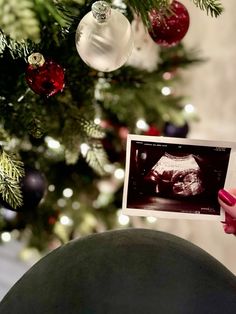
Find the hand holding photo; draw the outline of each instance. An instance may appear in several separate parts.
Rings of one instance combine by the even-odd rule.
[[[218,202],[218,191],[223,188],[227,188],[236,184],[236,143],[200,140],[194,140],[179,138],[158,137],[129,134],[127,140],[126,163],[126,175],[124,184],[123,203],[122,212],[127,215],[146,216],[153,216],[169,218],[205,219],[224,220],[224,214]]]

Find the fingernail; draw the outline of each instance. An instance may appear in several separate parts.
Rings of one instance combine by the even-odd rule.
[[[230,193],[229,194],[226,190],[223,189],[219,190],[218,195],[219,199],[227,205],[230,206],[234,206],[236,204],[236,200]]]

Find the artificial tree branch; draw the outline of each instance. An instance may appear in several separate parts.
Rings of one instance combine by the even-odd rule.
[[[222,3],[218,0],[193,0],[193,3],[202,10],[206,10],[207,14],[209,14],[209,12],[212,17],[216,17],[218,16],[223,12],[223,8]]]

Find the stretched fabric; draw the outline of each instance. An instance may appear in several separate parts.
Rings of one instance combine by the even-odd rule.
[[[127,229],[125,230],[116,230],[92,235],[70,242],[47,255],[31,268],[10,290],[0,304],[0,314],[7,314],[60,314],[159,314],[229,314],[236,313],[236,277],[214,258],[198,247],[187,241],[168,233],[144,229]]]

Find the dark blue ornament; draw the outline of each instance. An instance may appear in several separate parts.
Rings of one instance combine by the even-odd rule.
[[[186,123],[184,125],[180,126],[175,125],[169,122],[167,122],[164,127],[164,128],[163,132],[165,136],[171,137],[175,137],[184,138],[186,137],[189,131],[189,126],[186,121]]]

